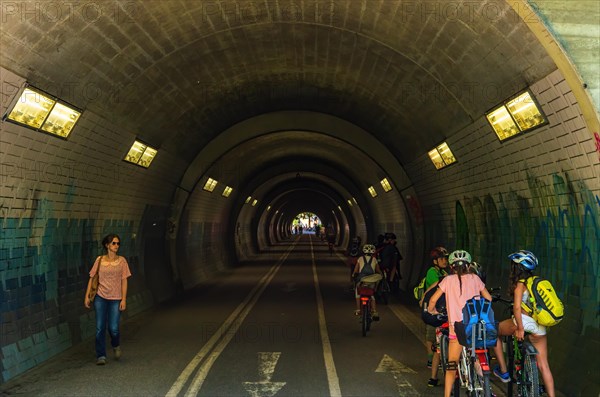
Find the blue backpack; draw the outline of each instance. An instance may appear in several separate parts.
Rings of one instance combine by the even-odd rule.
[[[474,348],[491,348],[495,346],[497,341],[498,336],[494,317],[494,313],[491,306],[491,302],[483,298],[475,297],[466,302],[463,308],[463,322],[455,322],[455,330],[459,343],[464,346]]]

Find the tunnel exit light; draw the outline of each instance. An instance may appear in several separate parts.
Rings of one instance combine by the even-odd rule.
[[[123,160],[138,165],[145,168],[148,168],[157,154],[157,149],[151,147],[141,141],[135,140],[129,151]]]
[[[540,107],[535,100],[530,91],[525,91],[486,114],[486,118],[501,142],[516,135],[536,128],[543,125],[547,124],[547,119]]]
[[[26,86],[10,111],[5,115],[4,119],[8,120],[38,131],[42,131],[66,139],[69,135],[80,117],[81,111],[45,93],[30,86]]]
[[[434,165],[438,170],[447,166],[457,161],[446,142],[445,142],[428,152],[430,158]]]
[[[368,189],[368,190],[370,194],[373,198],[377,197],[377,193],[374,187],[372,186],[371,185]]]
[[[392,186],[391,185],[387,179],[388,178],[385,178],[381,180],[380,183],[383,188],[385,192],[388,192],[392,190]]]
[[[210,192],[214,192],[213,191],[219,182],[209,177],[205,183],[204,187],[203,185],[203,190]]]

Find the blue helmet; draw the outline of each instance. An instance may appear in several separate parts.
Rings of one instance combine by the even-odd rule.
[[[526,250],[520,250],[520,251],[513,253],[508,256],[512,261],[521,265],[526,269],[530,270],[534,270],[538,265],[538,260],[535,255],[531,252]]]

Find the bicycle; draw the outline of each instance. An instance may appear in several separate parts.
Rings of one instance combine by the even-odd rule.
[[[391,290],[388,280],[388,269],[382,269],[383,274],[381,282],[378,285],[377,291],[377,295],[383,304],[387,305],[389,302],[389,297]]]
[[[507,396],[512,397],[515,383],[518,397],[539,397],[542,393],[542,387],[539,383],[539,374],[537,366],[537,350],[528,339],[528,333],[522,342],[515,335],[507,336],[503,336],[503,344],[505,344],[508,358],[507,365],[510,377],[510,381],[507,386]],[[499,302],[504,304],[512,311],[513,301],[502,298],[499,294],[492,295],[494,302]]]
[[[449,326],[448,322],[447,322],[436,328],[436,344],[434,347],[440,356],[440,364],[442,368],[442,373],[445,374],[448,368],[448,358],[449,336]],[[453,389],[453,396],[458,397],[460,392],[460,382],[458,377],[456,377],[454,382]]]
[[[383,278],[380,274],[377,273],[364,277],[357,282],[357,292],[360,298],[361,320],[362,336],[365,337],[370,329],[372,321],[373,321],[371,309],[371,299],[374,299],[374,295],[377,287],[377,283]]]

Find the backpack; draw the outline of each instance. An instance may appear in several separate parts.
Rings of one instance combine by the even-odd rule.
[[[547,327],[553,326],[559,323],[562,319],[564,315],[564,305],[557,295],[555,290],[550,281],[533,275],[526,280],[518,280],[525,283],[529,294],[529,303],[522,302],[522,307],[527,313],[531,315],[538,324]]]
[[[459,343],[464,346],[475,348],[491,348],[496,345],[498,336],[494,317],[494,313],[491,306],[491,302],[483,298],[477,296],[468,300],[463,308],[463,322],[455,321],[455,330]]]
[[[421,316],[423,321],[428,325],[435,327],[439,327],[448,321],[445,297],[443,293],[437,301],[435,306],[436,310],[439,314],[433,314],[429,313],[427,309],[430,300],[434,293],[436,292],[437,288],[433,288],[426,293],[423,299],[423,304],[421,312]]]
[[[413,293],[416,300],[420,301],[425,291],[425,287],[426,277],[424,277],[418,285],[414,287]]]
[[[427,279],[426,275],[420,282],[418,285],[414,287],[413,292],[414,296],[416,300],[420,301],[424,294],[426,289],[425,287],[426,283],[426,277]],[[443,269],[439,269],[436,271],[438,274],[438,281],[441,281],[447,274]]]

